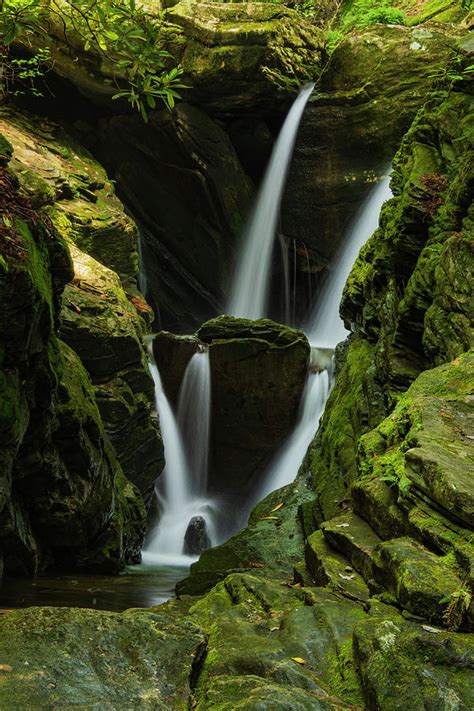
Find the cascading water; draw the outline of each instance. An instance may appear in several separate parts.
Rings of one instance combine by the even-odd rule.
[[[210,429],[211,405],[211,381],[209,351],[205,349],[194,354],[187,367],[180,389],[178,404],[178,422],[186,450],[188,463],[193,475],[189,485],[194,496],[204,496],[207,489],[208,461]]]
[[[279,209],[298,129],[305,106],[314,88],[312,83],[303,87],[288,114],[280,133],[274,149],[252,214],[245,233],[242,252],[237,267],[226,312],[231,315],[254,319],[265,316],[267,301],[273,243],[277,225]]]
[[[338,313],[344,287],[353,265],[361,248],[378,226],[379,215],[382,204],[392,196],[390,189],[390,166],[384,176],[377,184],[359,211],[334,261],[332,270],[324,286],[313,311],[306,329],[308,338],[311,344],[323,348],[333,348],[347,337],[348,333]]]
[[[303,393],[299,420],[294,431],[280,449],[274,461],[268,469],[261,486],[251,502],[251,507],[272,491],[293,481],[303,460],[309,445],[317,430],[332,386],[333,374],[333,360],[332,356],[335,346],[348,335],[343,323],[339,316],[339,307],[345,283],[360,249],[377,227],[380,210],[383,203],[391,196],[388,174],[375,187],[364,205],[349,232],[335,263],[332,273],[326,284],[313,312],[313,316],[306,330],[308,338],[312,347],[310,373]]]
[[[301,402],[299,420],[294,430],[280,449],[266,472],[261,485],[250,503],[250,509],[271,492],[292,482],[296,475],[306,452],[313,438],[324,409],[330,388],[330,374],[326,369],[319,372],[309,372]]]
[[[186,439],[191,457],[189,461],[181,430],[162,386],[160,375],[150,346],[150,369],[155,385],[155,399],[159,417],[165,452],[166,465],[159,480],[157,493],[159,505],[160,517],[157,527],[143,553],[143,563],[162,564],[188,567],[195,558],[183,552],[185,539],[190,521],[200,519],[204,521],[208,545],[215,545],[216,541],[213,521],[212,502],[204,498],[207,475],[207,444],[209,433],[209,420],[210,404],[210,372],[207,352],[197,353],[191,360],[184,377],[181,392],[182,397],[181,418],[185,424],[194,419],[207,421],[201,433],[207,432],[207,439],[198,446],[195,440],[196,431],[190,435],[186,430]],[[194,475],[193,463],[198,467],[196,481]]]

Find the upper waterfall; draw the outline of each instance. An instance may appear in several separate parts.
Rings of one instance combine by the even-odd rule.
[[[361,248],[376,229],[378,225],[380,211],[383,203],[392,196],[390,188],[390,169],[389,165],[383,177],[371,191],[367,199],[359,210],[333,262],[330,273],[317,300],[305,331],[311,344],[320,348],[327,348],[334,349],[336,345],[347,337],[348,333],[343,321],[339,315],[339,308],[345,284]]]
[[[254,319],[265,316],[267,301],[273,243],[277,225],[280,205],[298,129],[305,106],[314,88],[314,84],[310,83],[303,87],[289,112],[281,130],[275,146],[253,211],[245,231],[244,242],[233,280],[226,312],[231,315]]]

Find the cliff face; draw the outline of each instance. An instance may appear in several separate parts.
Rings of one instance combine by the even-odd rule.
[[[119,276],[104,266],[104,262],[115,268],[132,289],[137,263],[135,226],[125,214],[101,168],[53,124],[3,110],[0,120],[3,160],[2,239],[2,430],[3,484],[1,541],[6,573],[31,573],[48,565],[118,570],[126,560],[138,559],[145,529],[145,503],[149,503],[155,480],[163,465],[163,450],[156,419],[152,418],[153,387],[142,342],[146,324],[123,290]],[[149,319],[150,311],[143,300],[131,293],[142,313]],[[85,249],[102,260],[102,264],[80,250]]]

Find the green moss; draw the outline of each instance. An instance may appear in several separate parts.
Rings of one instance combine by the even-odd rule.
[[[375,384],[371,381],[373,369],[374,347],[360,338],[350,340],[337,376],[337,381],[329,398],[318,434],[309,451],[309,456],[304,465],[310,468],[319,511],[319,519],[330,518],[336,514],[340,503],[347,495],[348,487],[357,475],[356,455],[357,439],[377,416],[383,406]]]
[[[5,136],[0,132],[0,156],[3,158],[10,159],[13,153],[13,148],[11,144]]]

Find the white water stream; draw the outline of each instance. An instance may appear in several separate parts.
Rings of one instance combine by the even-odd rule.
[[[392,196],[390,189],[390,165],[384,176],[375,186],[358,212],[333,262],[330,274],[317,301],[305,330],[311,345],[316,345],[321,348],[333,348],[347,337],[348,333],[339,314],[339,308],[345,284],[361,248],[377,228],[381,206]]]
[[[292,482],[296,476],[309,446],[317,431],[333,382],[333,360],[332,355],[336,345],[347,337],[348,333],[339,314],[339,308],[345,283],[361,248],[377,228],[381,208],[384,202],[391,197],[389,182],[390,166],[384,176],[375,186],[354,220],[345,240],[335,259],[333,268],[313,311],[310,321],[305,330],[312,349],[310,373],[303,393],[298,422],[293,432],[279,450],[263,478],[262,483],[252,501],[252,507],[272,491]]]
[[[211,379],[208,350],[199,351],[190,360],[180,388],[177,419],[163,390],[160,376],[150,346],[150,366],[155,384],[156,398],[165,450],[166,465],[158,484],[160,520],[152,538],[143,554],[144,562],[188,566],[195,558],[183,554],[183,543],[190,519],[200,515],[205,521],[211,545],[218,544],[214,522],[217,505],[207,498],[207,484],[211,402]],[[390,197],[389,180],[387,175],[375,187],[356,218],[335,260],[334,265],[315,307],[306,330],[312,348],[311,365],[301,402],[299,418],[294,430],[280,448],[263,477],[261,484],[248,501],[248,510],[272,491],[290,483],[294,480],[310,443],[315,435],[332,386],[333,352],[336,345],[348,335],[339,314],[339,306],[345,282],[361,247],[377,227],[380,209],[384,201]],[[315,85],[308,85],[301,90],[285,121],[270,161],[245,237],[231,293],[228,312],[234,315],[255,319],[265,315],[273,245],[281,199],[302,112]],[[285,283],[287,316],[289,311],[289,279]],[[285,242],[281,239],[282,253]]]
[[[226,312],[231,315],[252,319],[260,318],[266,315],[267,299],[274,238],[277,226],[280,205],[298,129],[305,106],[314,88],[314,84],[307,84],[301,90],[286,118],[273,151],[256,203],[245,232],[242,250],[237,264]]]
[[[211,545],[217,544],[213,516],[214,505],[206,496],[210,403],[210,379],[209,356],[207,350],[195,354],[188,365],[181,388],[180,397],[180,419],[186,428],[185,432],[186,446],[180,427],[164,391],[150,345],[149,365],[155,386],[155,398],[165,450],[165,467],[158,482],[157,493],[160,515],[158,524],[143,553],[143,563],[148,564],[161,564],[188,567],[197,557],[183,554],[184,538],[191,518],[198,516],[204,518]]]
[[[211,379],[209,353],[207,348],[194,354],[187,367],[180,389],[178,404],[178,424],[183,439],[189,465],[192,475],[187,484],[190,493],[195,497],[205,496],[207,489],[211,409]]]

